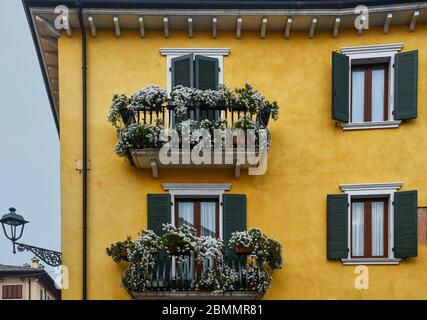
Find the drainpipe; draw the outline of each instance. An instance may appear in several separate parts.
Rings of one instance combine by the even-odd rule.
[[[81,34],[82,54],[82,153],[83,159],[82,182],[82,299],[87,301],[87,161],[88,163],[87,154],[87,60],[86,37],[86,31],[84,25],[82,11],[82,0],[78,1],[78,14]]]

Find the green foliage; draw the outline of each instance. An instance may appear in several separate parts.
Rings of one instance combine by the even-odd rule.
[[[114,262],[118,263],[128,260],[127,255],[130,249],[131,249],[135,246],[134,245],[130,236],[129,235],[125,241],[120,241],[113,244],[111,244],[109,248],[106,248],[106,252],[108,256],[111,256]]]

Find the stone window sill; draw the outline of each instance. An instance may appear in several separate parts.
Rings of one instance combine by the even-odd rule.
[[[351,258],[349,259],[341,259],[343,265],[397,265],[399,264],[401,259],[391,258]]]
[[[398,128],[402,121],[398,120],[391,120],[389,121],[368,122],[352,123],[345,123],[341,124],[341,126],[344,131],[355,130],[377,129]]]

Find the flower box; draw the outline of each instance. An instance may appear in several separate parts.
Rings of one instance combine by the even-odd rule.
[[[129,261],[128,256],[128,254],[127,249],[121,249],[120,251],[120,255],[123,261]]]
[[[251,252],[251,248],[249,247],[240,246],[236,246],[235,249],[236,253],[241,254],[250,254]]]

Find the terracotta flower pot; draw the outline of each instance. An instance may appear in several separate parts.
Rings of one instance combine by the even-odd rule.
[[[236,253],[244,254],[248,254],[251,253],[251,248],[242,246],[236,246],[235,249]]]
[[[121,249],[120,251],[120,255],[122,259],[122,260],[127,261],[128,261],[127,250],[128,249]]]

